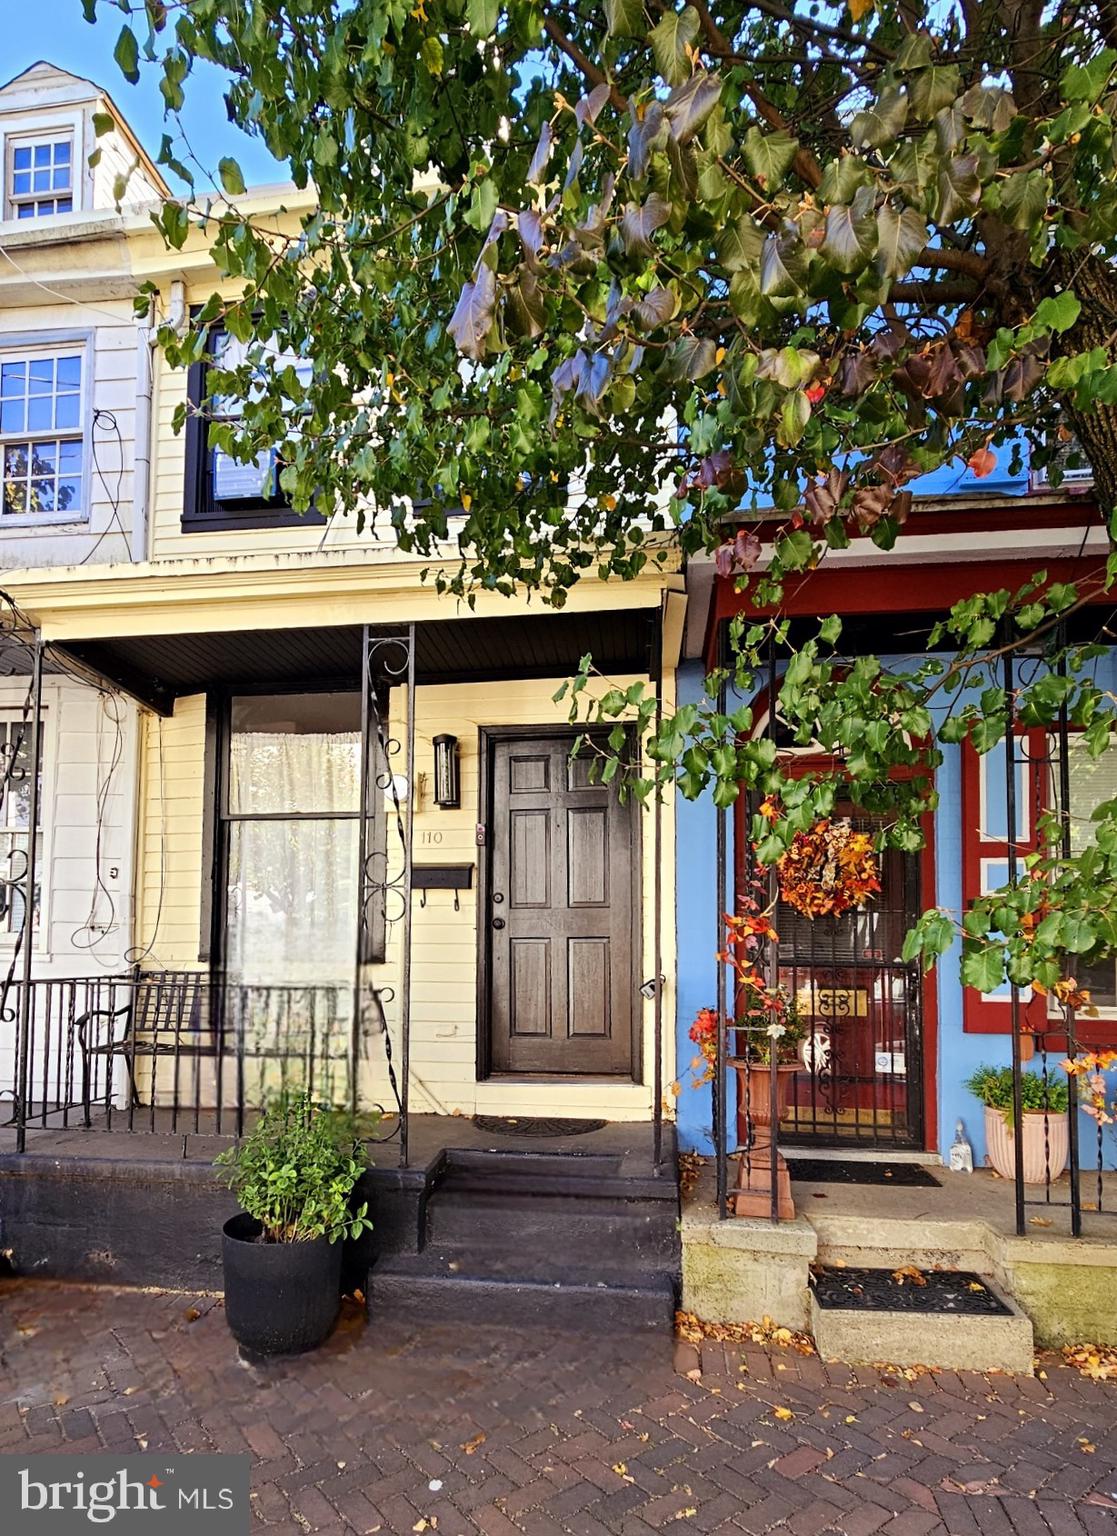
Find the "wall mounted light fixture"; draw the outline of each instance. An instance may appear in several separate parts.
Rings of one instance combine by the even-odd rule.
[[[433,739],[434,759],[434,803],[443,808],[458,808],[460,804],[460,777],[458,739],[451,734],[440,734]]]

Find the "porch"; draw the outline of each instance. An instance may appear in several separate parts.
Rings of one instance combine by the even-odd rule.
[[[673,1128],[665,1126],[659,1147],[651,1123],[599,1123],[582,1128],[526,1121],[411,1114],[407,1167],[398,1166],[399,1116],[387,1115],[368,1146],[371,1164],[358,1190],[375,1219],[370,1237],[346,1247],[342,1285],[369,1297],[374,1312],[400,1319],[536,1324],[594,1330],[670,1329],[679,1286],[678,1189]],[[202,1110],[174,1128],[173,1108],[146,1109],[142,1127],[98,1108],[90,1125],[42,1125],[29,1131],[21,1154],[12,1125],[0,1130],[0,1213],[6,1266],[19,1275],[202,1291],[221,1290],[221,1227],[237,1207],[212,1168],[215,1155],[234,1143],[231,1128],[219,1134],[214,1110]]]
[[[68,975],[55,955],[47,972],[29,944],[5,986],[3,1014],[17,1058],[12,1093],[17,1128],[103,1108],[137,1128],[168,1108],[175,1124],[203,1111],[235,1132],[268,1091],[299,1082],[357,1109],[384,1107],[396,1118],[397,1157],[406,1167],[410,1112],[560,1115],[654,1122],[662,1141],[663,1087],[674,1063],[661,986],[648,978],[673,975],[669,804],[638,815],[584,769],[571,778],[565,760],[577,734],[555,693],[588,651],[601,671],[592,689],[642,682],[656,698],[670,697],[681,615],[662,578],[558,611],[515,612],[484,599],[473,614],[421,588],[418,571],[393,570],[391,595],[378,588],[381,571],[300,567],[268,610],[231,561],[224,605],[197,599],[182,634],[179,580],[158,592],[122,574],[116,615],[78,574],[40,593],[42,628],[18,639],[102,690],[120,690],[143,705],[132,970],[93,977],[80,957]],[[396,614],[405,586],[418,619],[404,623],[352,622],[359,615]],[[545,892],[528,889],[550,859]],[[31,868],[19,876],[28,889],[42,878]],[[37,718],[32,680],[25,713]]]

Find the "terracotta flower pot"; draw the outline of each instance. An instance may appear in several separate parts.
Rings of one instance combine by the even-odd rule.
[[[747,1144],[749,1128],[764,1139],[768,1139],[768,1132],[771,1122],[771,1102],[770,1069],[767,1065],[753,1062],[748,1064],[741,1058],[733,1058],[730,1064],[735,1068],[738,1078],[738,1105],[737,1109],[738,1143],[742,1147]],[[803,1069],[798,1061],[777,1064],[777,1096],[778,1118],[782,1119],[787,1113],[793,1077]]]
[[[1066,1114],[1054,1111],[1046,1116],[1047,1126],[1045,1135],[1045,1112],[1041,1110],[1024,1111],[1022,1133],[1024,1181],[1029,1184],[1044,1184],[1048,1176],[1054,1180],[1065,1170],[1068,1154],[1068,1126]],[[1006,1179],[1015,1179],[1015,1158],[1014,1133],[999,1110],[986,1106],[984,1111],[986,1142],[989,1160],[996,1172]]]

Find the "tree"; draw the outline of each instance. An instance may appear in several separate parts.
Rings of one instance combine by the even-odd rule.
[[[253,390],[240,425],[214,428],[221,444],[247,458],[278,444],[295,506],[377,507],[407,547],[427,554],[463,509],[462,566],[445,579],[454,589],[538,587],[555,604],[587,569],[629,578],[671,548],[710,548],[775,610],[771,621],[735,625],[729,666],[742,693],[754,685],[773,635],[789,655],[780,704],[794,731],[835,751],[864,803],[889,810],[888,839],[914,847],[920,811],[932,803],[937,738],[992,746],[1008,720],[994,683],[997,647],[1046,639],[1051,666],[1014,697],[1014,714],[1042,724],[1067,705],[1099,752],[1109,743],[1111,708],[1090,674],[1091,649],[1066,645],[1060,623],[1088,594],[1035,577],[1018,592],[986,594],[960,605],[935,640],[955,654],[886,674],[875,656],[837,665],[838,620],[794,645],[778,611],[782,580],[857,537],[893,547],[918,474],[954,459],[985,473],[1000,453],[1050,462],[1071,432],[1092,468],[1106,527],[1117,504],[1117,160],[1112,112],[1117,61],[1117,9],[1107,0],[905,0],[900,4],[703,0],[236,0],[83,0],[86,13],[125,12],[116,55],[129,79],[151,60],[173,119],[201,58],[226,72],[228,113],[317,191],[319,208],[286,238],[237,209],[244,178],[232,159],[218,167],[226,199],[169,202],[157,221],[174,247],[200,222],[239,298],[209,300],[185,337],[162,336],[173,361],[198,358],[216,321],[240,338],[313,358],[313,377],[275,369]],[[1034,912],[1055,898],[1082,924],[1071,951],[1091,955],[1117,943],[1117,819],[1112,850],[1062,861],[1054,838],[1038,873],[967,919],[966,964],[975,983],[997,985],[1006,958],[1017,980],[1066,980],[1059,925],[1040,944]],[[714,689],[705,704],[676,712],[649,740],[658,780],[729,803],[743,784],[765,792],[778,813],[754,828],[766,861],[834,805],[836,775],[785,783],[770,742],[749,740],[750,709],[720,710]],[[767,500],[787,515],[764,569],[751,509]],[[950,940],[950,924],[933,914],[913,940],[930,957]],[[636,690],[606,697],[605,715],[634,707],[650,729],[654,704]],[[189,184],[190,156],[171,132],[159,158]],[[246,368],[213,376],[215,391],[246,390]],[[895,764],[926,770],[897,784]]]

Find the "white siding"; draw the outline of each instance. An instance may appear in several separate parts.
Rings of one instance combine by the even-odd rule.
[[[33,957],[33,975],[43,979],[111,975],[125,970],[131,955],[138,721],[136,707],[118,696],[103,695],[78,681],[50,676],[44,679],[41,904]],[[12,1087],[16,1030],[10,1021],[0,1023],[0,1092]],[[27,692],[22,682],[7,677],[0,685],[0,711],[21,715]],[[8,973],[14,950],[14,938],[0,933],[0,978]]]
[[[12,527],[0,519],[0,571],[36,566],[129,561],[132,532],[133,465],[135,418],[136,334],[129,301],[107,300],[95,305],[50,303],[45,295],[43,304],[30,308],[0,308],[0,355],[8,347],[23,347],[36,340],[47,346],[81,345],[88,377],[85,396],[86,438],[85,493],[88,517],[79,521]]]

